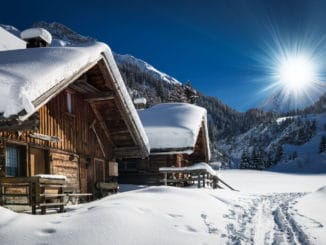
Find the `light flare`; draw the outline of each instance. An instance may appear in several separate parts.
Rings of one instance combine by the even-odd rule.
[[[294,93],[298,94],[304,91],[302,90],[309,89],[317,79],[317,75],[315,67],[313,61],[302,55],[297,55],[293,56],[282,58],[279,65],[278,70],[278,79],[282,86],[290,93]]]

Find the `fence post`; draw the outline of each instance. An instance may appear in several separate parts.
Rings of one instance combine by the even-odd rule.
[[[200,171],[197,175],[197,180],[198,178],[197,183],[197,187],[200,188]]]
[[[164,172],[164,185],[167,186],[167,172]]]
[[[3,186],[4,185],[0,184],[0,206],[3,206],[4,204],[4,193]]]

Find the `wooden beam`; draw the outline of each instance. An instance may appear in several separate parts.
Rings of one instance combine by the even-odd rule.
[[[111,134],[112,135],[127,134],[128,133],[129,135],[129,131],[127,130],[119,130],[115,131],[111,130],[112,131]]]
[[[111,92],[104,92],[100,93],[92,94],[85,96],[84,95],[84,99],[90,103],[94,102],[101,101],[111,100],[115,98],[113,92],[109,91]]]
[[[85,80],[80,80],[76,81],[68,86],[71,88],[77,91],[77,92],[84,93],[100,93],[100,90],[95,87],[87,82],[86,78]]]
[[[110,134],[109,129],[108,129],[102,116],[98,110],[97,109],[95,104],[90,104],[91,107],[96,117],[99,122],[99,123],[103,130],[106,137],[110,143],[113,147],[115,146],[110,136]]]
[[[99,144],[101,150],[104,157],[105,159],[106,157],[106,153],[104,149],[104,146],[95,128],[95,126],[96,120],[94,120],[90,126],[90,127],[93,131],[96,137]]]

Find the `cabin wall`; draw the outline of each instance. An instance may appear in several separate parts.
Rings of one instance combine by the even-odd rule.
[[[75,156],[63,153],[51,152],[50,153],[50,164],[51,172],[52,174],[63,175],[67,177],[67,184],[68,186],[79,190],[80,188],[79,167],[78,158]]]
[[[32,159],[31,160],[32,148],[39,148],[45,151],[47,155],[48,174],[59,174],[67,176],[69,185],[85,192],[91,190],[94,180],[93,159],[107,160],[111,159],[112,155],[111,144],[103,137],[104,133],[98,122],[94,124],[95,129],[100,136],[105,149],[107,159],[105,159],[95,134],[90,127],[95,118],[92,110],[88,103],[83,98],[81,94],[76,93],[72,93],[72,113],[68,113],[66,91],[63,91],[45,105],[38,110],[40,123],[38,130],[19,132],[15,131],[11,132],[0,132],[0,177],[5,175],[5,150],[6,144],[23,144],[26,148],[26,156],[27,166],[25,176],[31,175]],[[33,133],[37,133],[61,138],[59,142],[53,142],[29,137]],[[86,163],[90,161],[90,164]]]

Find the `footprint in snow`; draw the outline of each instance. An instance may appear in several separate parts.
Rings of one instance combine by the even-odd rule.
[[[194,228],[188,225],[186,227],[189,232],[196,232],[198,231]]]
[[[55,224],[59,224],[63,222],[58,220],[56,221],[51,221],[48,223]]]
[[[43,229],[37,233],[40,235],[45,236],[50,235],[56,233],[56,229],[50,228],[46,228],[44,229]]]
[[[182,218],[183,216],[184,215],[176,214],[169,214],[167,215],[173,218]]]

